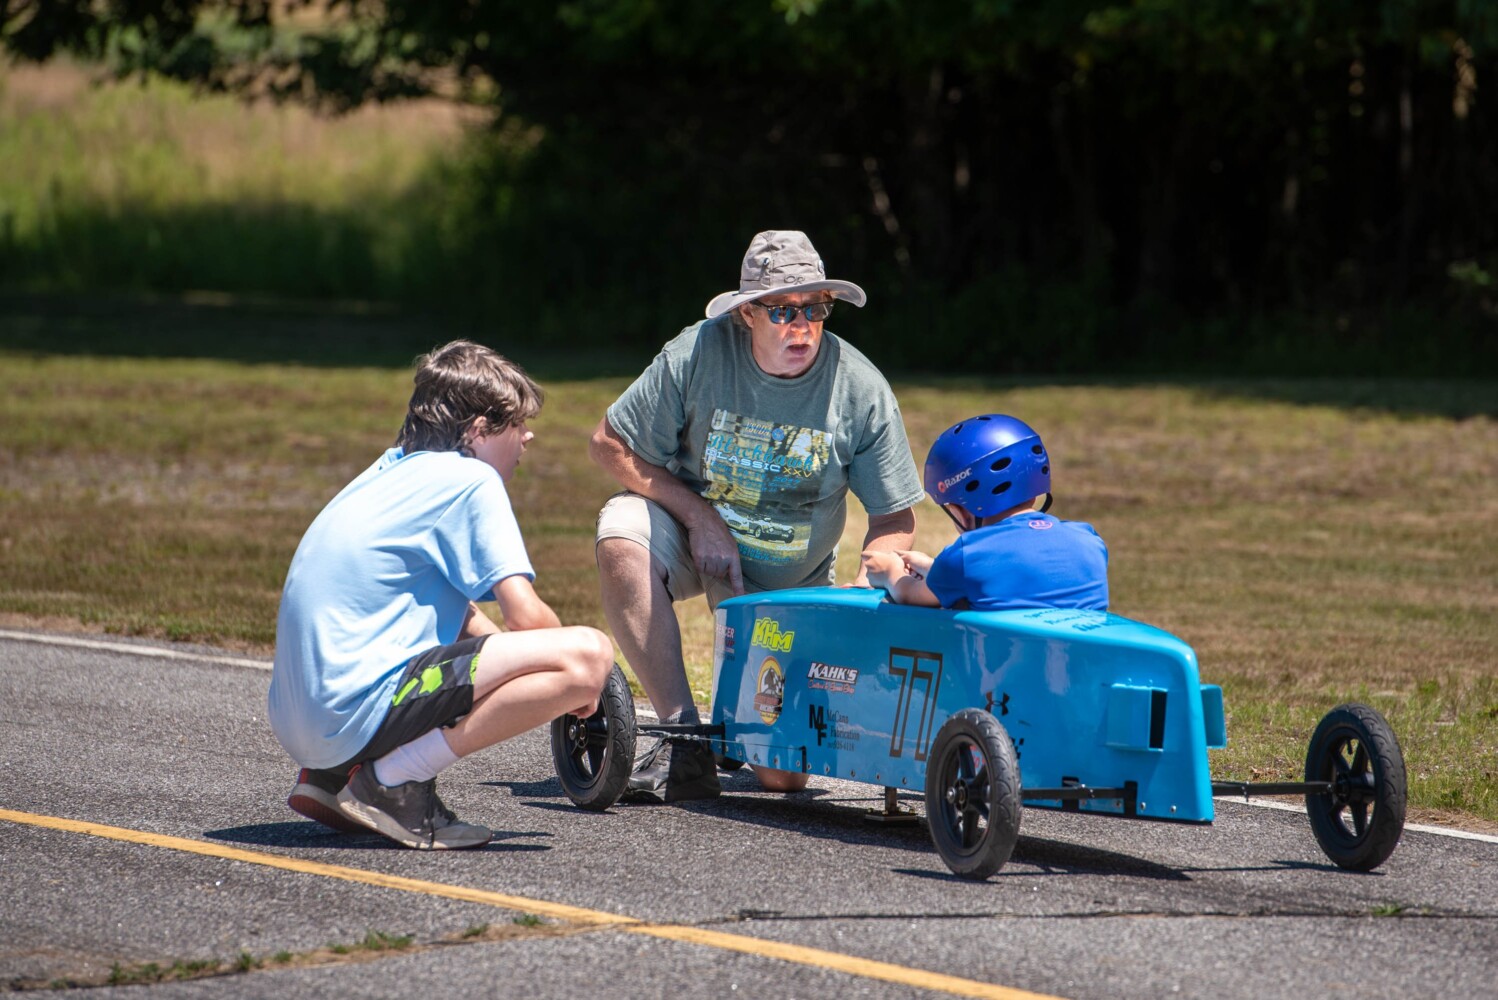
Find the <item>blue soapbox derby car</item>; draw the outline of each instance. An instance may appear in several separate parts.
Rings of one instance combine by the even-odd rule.
[[[1007,862],[1018,838],[1021,806],[1195,824],[1212,823],[1215,795],[1304,795],[1312,831],[1329,860],[1346,869],[1370,871],[1391,856],[1404,826],[1406,783],[1402,752],[1386,720],[1368,705],[1339,705],[1322,719],[1309,742],[1303,783],[1215,782],[1209,774],[1207,750],[1227,745],[1222,689],[1200,683],[1194,650],[1168,632],[1114,614],[1066,609],[954,611],[892,605],[881,590],[809,588],[743,596],[724,601],[716,611],[711,723],[700,725],[637,725],[628,684],[617,665],[596,714],[586,719],[565,715],[552,724],[552,750],[562,788],[577,806],[607,810],[627,786],[637,733],[708,741],[725,770],[745,763],[884,786],[886,818],[900,817],[899,790],[923,792],[930,835],[942,860],[957,876],[986,879]]]

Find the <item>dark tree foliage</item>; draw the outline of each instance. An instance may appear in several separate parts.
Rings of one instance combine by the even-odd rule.
[[[0,30],[11,53],[38,60],[64,49],[110,60],[124,72],[157,71],[215,87],[312,101],[334,109],[433,90],[497,103],[496,121],[539,127],[542,140],[525,164],[495,163],[492,185],[519,184],[527,196],[490,219],[493,254],[462,277],[477,287],[522,277],[527,294],[551,303],[588,298],[614,318],[587,337],[659,342],[662,314],[720,289],[753,230],[804,227],[839,271],[878,289],[891,308],[863,328],[886,338],[887,356],[934,362],[1073,368],[1209,352],[1230,363],[1236,342],[1317,335],[1306,350],[1376,357],[1405,336],[1386,321],[1409,302],[1425,302],[1460,333],[1442,334],[1453,351],[1484,349],[1491,365],[1498,244],[1498,106],[1488,92],[1498,38],[1498,4],[1488,0],[570,0],[334,0],[330,4],[137,0],[0,1]],[[561,329],[576,330],[579,311],[541,309]],[[1024,353],[1025,331],[1052,340],[1045,352]]]

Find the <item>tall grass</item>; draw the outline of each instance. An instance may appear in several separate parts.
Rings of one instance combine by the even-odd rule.
[[[83,291],[101,289],[171,292],[195,289],[308,298],[388,299],[435,284],[441,273],[442,203],[437,162],[462,150],[475,114],[435,101],[367,109],[342,118],[319,118],[302,108],[242,104],[230,97],[197,95],[182,85],[156,79],[140,83],[101,83],[90,69],[63,63],[40,68],[0,68],[0,283],[12,288]]]

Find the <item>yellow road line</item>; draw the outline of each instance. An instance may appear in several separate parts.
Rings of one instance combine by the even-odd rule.
[[[631,917],[525,897],[393,875],[231,847],[225,845],[43,815],[0,809],[0,820],[298,872],[376,886],[489,905],[575,923],[753,955],[923,989],[989,1000],[1057,1000],[1045,995],[824,950],[685,925],[653,924]]]

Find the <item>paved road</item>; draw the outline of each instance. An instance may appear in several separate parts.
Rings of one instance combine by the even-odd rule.
[[[681,807],[622,807],[597,816],[576,810],[560,794],[541,732],[465,760],[443,778],[444,796],[460,815],[501,831],[486,850],[433,855],[401,850],[376,837],[330,834],[283,807],[294,771],[264,723],[265,668],[216,660],[152,656],[0,638],[0,986],[104,981],[112,970],[247,957],[254,971],[145,987],[152,996],[607,996],[888,997],[1039,994],[1076,998],[1498,997],[1498,845],[1410,831],[1388,865],[1373,875],[1344,874],[1325,863],[1302,816],[1225,802],[1211,829],[1027,811],[1014,859],[987,884],[950,878],[921,828],[876,828],[863,820],[877,789],[816,779],[808,793],[785,797],[760,794],[742,773],[729,778],[724,799]],[[327,944],[355,945],[372,932],[413,938],[406,949],[329,956]],[[140,986],[94,991],[139,998]]]

